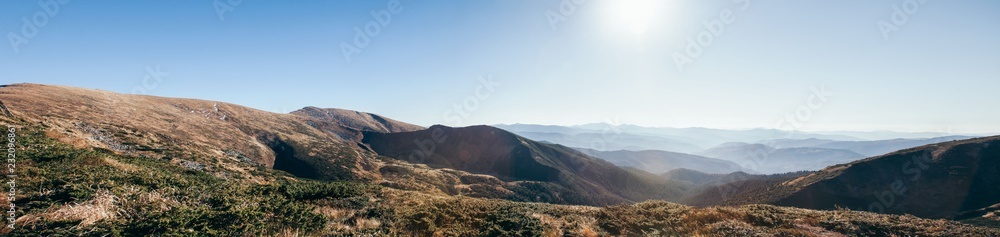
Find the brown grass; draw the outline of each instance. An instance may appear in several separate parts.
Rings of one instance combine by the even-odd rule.
[[[109,157],[105,157],[101,159],[109,165],[118,169],[131,173],[136,172],[140,170],[140,168],[134,165],[120,162],[119,161]]]
[[[18,218],[18,222],[24,225],[29,225],[40,219],[44,219],[60,221],[73,221],[80,220],[78,227],[85,227],[103,220],[112,220],[118,217],[122,213],[122,209],[118,205],[121,199],[105,190],[100,190],[94,194],[94,199],[81,203],[71,204],[60,207],[54,210],[37,215],[26,215]]]

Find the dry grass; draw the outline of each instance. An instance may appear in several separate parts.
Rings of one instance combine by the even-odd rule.
[[[136,205],[144,205],[153,207],[160,211],[168,211],[177,206],[181,205],[181,203],[174,199],[162,193],[163,191],[159,190],[155,190],[157,191],[139,193],[138,197],[135,201]]]
[[[288,228],[284,229],[275,235],[277,237],[297,237],[303,235],[300,230],[297,229]]]
[[[378,228],[383,224],[380,220],[372,218],[358,218],[356,219],[355,220],[354,227],[359,230],[372,229]]]
[[[54,210],[36,215],[26,215],[19,218],[17,222],[23,225],[30,225],[40,220],[63,221],[81,221],[77,227],[84,227],[92,225],[103,220],[112,220],[123,214],[123,210],[118,205],[121,199],[105,190],[100,190],[95,194],[93,199],[85,202],[66,205],[58,208]]]
[[[120,162],[119,161],[109,157],[105,157],[101,159],[107,164],[111,166],[126,172],[132,173],[136,172],[140,170],[140,168],[134,165]]]

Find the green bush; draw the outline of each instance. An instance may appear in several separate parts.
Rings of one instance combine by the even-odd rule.
[[[518,210],[518,208],[509,207],[505,207],[490,213],[486,219],[485,225],[482,229],[483,231],[482,236],[541,236],[544,231],[542,223],[537,219],[526,215],[526,210]]]

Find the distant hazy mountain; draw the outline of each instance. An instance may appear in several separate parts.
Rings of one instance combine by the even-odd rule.
[[[694,153],[704,149],[690,143],[666,136],[654,135],[643,135],[618,131],[611,127],[588,127],[521,124],[512,125],[495,125],[495,127],[500,128],[530,139],[569,146],[605,151],[622,150],[660,150],[685,153]]]
[[[747,172],[755,172],[746,169],[733,162],[700,156],[673,152],[655,150],[633,151],[620,150],[618,151],[599,151],[591,149],[579,148],[574,148],[584,153],[610,162],[616,165],[626,167],[631,167],[657,174],[663,173],[677,169],[688,169],[711,174],[727,174],[740,171]]]
[[[575,126],[581,128],[593,128],[610,127],[626,133],[645,134],[650,134],[664,136],[688,142],[703,147],[710,147],[727,142],[754,142],[762,140],[787,138],[788,139],[796,139],[815,138],[846,141],[864,140],[855,137],[840,135],[831,135],[780,130],[776,129],[764,129],[760,128],[756,129],[738,130],[718,129],[694,127],[690,128],[648,127],[627,124],[623,125],[612,125],[604,123],[590,124]]]
[[[817,148],[783,148],[779,149],[763,144],[727,143],[707,150],[698,154],[703,156],[735,162],[746,168],[758,171],[766,174],[781,173],[808,170],[818,170],[832,165],[845,163],[864,158],[865,156],[849,150],[841,149]]]
[[[945,132],[905,132],[883,131],[826,131],[822,132],[813,132],[819,134],[834,135],[847,136],[860,138],[866,140],[879,140],[902,139],[922,139],[938,137],[955,136],[956,134]]]
[[[930,144],[951,141],[974,138],[970,136],[949,136],[945,137],[941,137],[921,139],[897,139],[869,141],[838,141],[822,139],[781,139],[760,142],[776,148],[784,148],[807,147],[818,148],[841,149],[850,150],[866,156],[873,156],[885,154],[893,151]]]
[[[701,151],[703,148],[677,140],[656,136],[628,134],[626,133],[612,135],[597,133],[583,133],[569,134],[550,132],[519,132],[517,134],[530,139],[563,145],[573,147],[581,147],[591,149],[607,151],[610,150],[661,150],[677,152],[690,153]]]
[[[573,126],[533,125],[529,124],[495,125],[495,126],[529,138],[567,145],[602,150],[618,150],[622,149],[633,150],[650,149],[689,153],[697,152],[696,148],[701,149],[729,142],[754,142],[762,140],[785,139],[805,139],[812,138],[842,141],[858,141],[863,139],[849,136],[794,132],[772,129],[731,130],[703,128],[680,128],[646,127],[634,125],[613,125],[605,123],[595,123]],[[599,134],[601,139],[595,141],[593,136],[582,139],[571,137],[578,134]],[[609,143],[608,148],[594,147],[587,145],[572,145],[573,144]],[[548,138],[555,137],[566,140],[560,141],[541,138],[543,132]],[[551,133],[567,135],[568,137],[560,137]],[[662,144],[655,146],[649,144]]]
[[[572,135],[582,133],[599,133],[604,128],[590,129],[564,126],[552,125],[521,124],[501,124],[492,126],[499,128],[518,134],[522,132],[551,133],[557,133],[561,134]]]
[[[775,148],[784,148],[807,147],[819,147],[825,144],[836,142],[836,140],[823,139],[811,138],[806,139],[783,139],[765,140],[757,142],[757,143],[766,145]]]

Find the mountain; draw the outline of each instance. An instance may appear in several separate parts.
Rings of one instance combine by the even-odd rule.
[[[906,132],[884,131],[824,131],[820,132],[815,132],[819,134],[834,135],[856,137],[865,140],[880,140],[903,139],[923,139],[939,137],[954,136],[956,135],[947,131],[937,132]]]
[[[40,121],[54,131],[52,135],[64,142],[81,146],[99,147],[128,154],[160,158],[176,162],[195,162],[210,166],[217,175],[236,175],[253,176],[244,168],[225,169],[221,167],[241,167],[247,164],[254,164],[285,171],[297,176],[323,180],[374,179],[378,176],[372,165],[377,154],[358,151],[356,143],[344,139],[344,135],[360,136],[361,132],[345,126],[328,126],[342,135],[337,135],[308,125],[313,118],[292,114],[276,114],[237,105],[213,101],[120,94],[110,92],[68,87],[31,84],[17,84],[2,87],[3,102],[14,116]],[[351,124],[365,123],[360,121]]]
[[[379,154],[414,163],[425,164],[433,168],[452,169],[493,176],[505,181],[532,181],[536,189],[551,190],[544,201],[558,203],[597,205],[619,204],[654,199],[678,198],[684,187],[645,172],[625,169],[564,146],[537,142],[494,127],[480,126],[458,128],[436,125],[428,129],[414,132],[390,133],[369,132],[365,134],[364,142]]]
[[[483,170],[501,177],[406,161],[374,153],[371,145],[362,143],[367,134],[380,134],[382,127],[389,134],[418,134],[426,131],[398,124],[375,114],[335,110],[331,116],[321,109],[306,108],[310,113],[277,114],[221,102],[120,94],[97,90],[32,84],[0,85],[0,123],[7,132],[8,151],[16,155],[16,166],[3,185],[16,187],[13,198],[0,198],[0,205],[15,209],[4,216],[13,219],[15,228],[0,228],[0,236],[464,236],[629,236],[646,235],[693,236],[701,235],[744,236],[750,233],[769,236],[998,236],[1000,230],[947,221],[842,210],[818,211],[769,205],[749,205],[733,207],[694,207],[656,200],[603,207],[549,204],[533,194],[573,194],[581,192],[573,187],[608,188],[608,193],[595,193],[606,199],[639,198],[659,193],[658,184],[671,184],[662,178],[637,170],[620,168],[565,147],[534,142],[487,127],[457,128],[437,133],[450,137],[437,146],[442,153],[444,159],[489,164],[489,158],[524,161],[525,167],[557,170],[557,176]],[[463,148],[447,148],[463,141]],[[501,155],[506,148],[519,151]],[[548,183],[529,179],[555,180]]]
[[[516,134],[519,134],[523,132],[546,133],[554,133],[568,135],[573,135],[583,133],[600,133],[601,128],[593,129],[588,129],[554,125],[521,124],[497,124],[492,126],[512,132]]]
[[[1000,140],[1000,136],[940,143],[903,150],[842,165],[833,166],[810,175],[782,184],[795,191],[775,201],[777,204],[819,209],[831,209],[837,206],[855,209],[889,213],[905,213],[928,218],[950,218],[959,213],[983,208],[1000,202]]]
[[[855,137],[840,135],[831,135],[793,131],[787,131],[775,129],[761,129],[763,128],[738,130],[726,129],[720,129],[693,127],[689,128],[650,127],[627,124],[618,124],[597,123],[575,126],[574,127],[580,128],[599,128],[603,127],[612,131],[618,131],[625,133],[662,136],[682,141],[688,142],[701,147],[711,147],[728,142],[754,142],[762,140],[789,138],[790,139],[800,139],[813,138],[848,141],[863,140]]]
[[[779,139],[758,141],[757,144],[761,144],[769,146],[775,148],[787,148],[810,147],[820,147],[825,144],[839,142],[835,140],[823,139],[811,138],[806,139]]]
[[[718,174],[726,174],[739,171],[748,172],[753,172],[742,167],[733,162],[694,155],[672,152],[655,150],[633,151],[622,150],[616,151],[600,151],[591,149],[575,148],[585,154],[608,161],[618,166],[631,167],[646,171],[651,173],[658,174],[677,169],[689,169],[707,173]]]
[[[770,146],[761,144],[733,143],[726,143],[699,153],[700,155],[734,162],[750,169],[767,174],[782,173],[807,170],[818,170],[829,166],[854,161],[866,157],[850,150],[822,148],[786,148],[776,149]]]
[[[927,218],[955,218],[964,213],[972,213],[1000,202],[1000,136],[995,136],[932,144],[898,151],[845,164],[837,165],[800,177],[769,186],[737,191],[734,200],[726,200],[726,204],[765,203],[806,208],[831,210],[839,208],[846,208],[883,213],[906,214]],[[710,205],[721,203],[706,203]]]
[[[522,132],[517,134],[533,140],[543,141],[560,144],[572,147],[589,147],[590,149],[605,150],[662,150],[678,152],[694,152],[701,151],[702,148],[694,145],[672,139],[654,136],[638,135],[633,134],[581,133],[569,135],[558,133]]]
[[[788,139],[771,140],[760,142],[778,148],[791,148],[806,147],[819,148],[840,149],[849,150],[867,156],[873,156],[880,155],[907,148],[921,146],[929,144],[973,138],[972,136],[948,136],[944,137],[940,137],[920,139],[896,139],[869,141],[839,141],[819,139],[806,139],[802,140]]]

